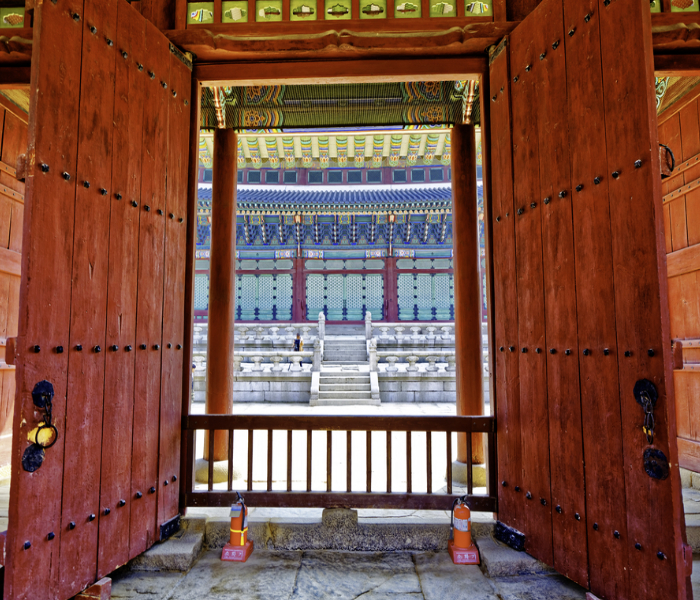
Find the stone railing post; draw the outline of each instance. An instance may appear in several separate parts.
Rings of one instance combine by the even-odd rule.
[[[372,337],[372,319],[371,312],[367,311],[365,317],[365,335],[367,340],[370,340]]]
[[[262,341],[263,337],[263,333],[265,332],[265,328],[261,326],[259,326],[255,328],[256,335],[255,339],[258,343]]]
[[[446,371],[451,372],[455,372],[456,370],[456,356],[453,354],[448,354],[446,357],[446,361],[448,364]]]
[[[437,356],[431,356],[427,357],[429,364],[425,371],[434,372],[438,371],[438,368],[436,367],[436,363],[439,359],[439,357]]]
[[[407,371],[412,372],[417,372],[418,370],[417,363],[420,357],[413,355],[409,356],[408,356],[406,360],[408,361],[409,365],[407,369]]]
[[[323,312],[319,312],[318,325],[318,338],[321,340],[325,340],[325,316]]]
[[[421,337],[421,332],[422,328],[419,326],[415,326],[410,328],[410,330],[414,333],[411,337],[412,340],[414,344],[416,344],[420,341]]]
[[[314,344],[314,349],[312,369],[313,372],[321,372],[321,365],[323,358],[323,344],[324,346],[323,340],[317,339]]]
[[[387,366],[386,371],[391,373],[398,372],[398,368],[396,365],[399,359],[397,356],[387,356],[386,358],[386,362],[390,364]]]
[[[398,344],[401,344],[403,340],[403,332],[407,329],[403,326],[396,326],[394,328],[396,335],[396,340]]]
[[[254,363],[254,368],[253,366],[252,371],[258,372],[262,372],[263,371],[262,362],[265,358],[262,356],[253,356],[252,359]]]
[[[369,368],[370,372],[374,372],[378,371],[377,343],[377,339],[370,339],[367,343],[368,350]]]
[[[294,355],[289,358],[292,362],[292,364],[290,368],[290,371],[302,371],[300,364],[303,357],[298,355]]]
[[[241,372],[242,368],[243,357],[239,355],[234,354],[234,359],[233,357],[234,365],[234,372]]]
[[[245,326],[241,326],[236,329],[240,332],[240,342],[244,344],[248,341],[247,333],[249,329],[249,327]]]
[[[277,327],[271,327],[269,328],[270,334],[270,338],[273,343],[278,339],[278,337],[277,333],[280,329]]]
[[[279,355],[274,355],[276,356],[271,357],[271,360],[274,364],[272,368],[271,367],[271,371],[276,372],[278,372],[282,371],[282,366],[281,368],[280,364],[283,359],[283,357]]]

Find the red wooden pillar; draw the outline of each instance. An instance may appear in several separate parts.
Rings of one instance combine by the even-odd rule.
[[[483,380],[481,318],[482,310],[480,282],[480,258],[479,253],[475,130],[473,125],[457,125],[452,130],[452,196],[454,268],[455,343],[457,367],[457,415],[483,415]],[[472,455],[474,463],[484,464],[483,434],[473,434]],[[458,437],[458,461],[465,463],[467,459],[466,434]]]
[[[294,261],[293,286],[293,313],[292,318],[293,322],[298,323],[307,320],[305,312],[305,285],[303,271],[304,259],[299,255]]]
[[[397,276],[396,269],[396,257],[386,257],[385,284],[386,303],[387,311],[383,319],[389,322],[397,322],[398,320]]]
[[[235,287],[235,259],[236,194],[237,174],[237,135],[232,129],[217,129],[214,133],[210,275],[207,357],[207,379],[206,414],[228,414],[232,413],[234,375],[233,353],[234,349]],[[213,459],[217,461],[226,460],[228,455],[228,434],[224,430],[215,434]],[[209,440],[205,437],[204,458],[209,461]]]

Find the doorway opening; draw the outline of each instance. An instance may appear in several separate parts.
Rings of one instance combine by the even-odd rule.
[[[477,77],[465,74],[462,79],[432,78],[333,82],[326,85],[220,82],[202,92],[202,131],[199,138],[197,247],[194,273],[193,398],[183,434],[188,440],[186,474],[196,472],[186,484],[186,506],[226,506],[239,490],[253,506],[449,509],[456,496],[469,495],[476,510],[495,512],[495,488],[487,479],[486,464],[495,478],[495,432],[489,379],[488,286],[481,155],[480,101]],[[219,293],[211,289],[218,245],[216,221],[234,213],[217,212],[217,178],[234,177],[238,192],[235,219],[235,264],[225,268],[236,281],[226,315],[235,334],[229,363],[234,383],[228,400],[217,385],[209,360],[219,350],[211,338],[221,326],[221,316],[206,301]],[[476,391],[458,393],[457,350],[460,335],[478,363]],[[235,155],[217,163],[217,143],[222,143],[221,129],[235,129]],[[467,128],[470,152],[454,143],[453,125]],[[468,239],[461,247],[465,256],[456,257],[454,238],[468,231]],[[468,207],[474,231],[462,219],[460,232],[454,221]],[[471,314],[458,305],[460,257],[463,271],[461,295]],[[467,187],[461,174],[454,190],[455,169],[469,171]],[[304,345],[302,353],[293,351],[297,334]],[[467,361],[460,367],[469,378]]]

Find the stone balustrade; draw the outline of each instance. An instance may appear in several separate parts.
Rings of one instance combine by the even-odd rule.
[[[319,325],[315,323],[297,323],[287,324],[272,322],[236,324],[234,328],[235,335],[234,342],[236,347],[255,347],[276,349],[287,348],[291,350],[296,335],[300,334],[305,346],[312,347],[316,340],[324,338],[318,335]],[[206,349],[208,324],[196,324],[194,328],[193,343],[195,352],[199,349]]]

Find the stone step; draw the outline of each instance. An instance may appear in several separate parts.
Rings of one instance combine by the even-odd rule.
[[[321,366],[330,367],[341,367],[344,365],[367,365],[369,364],[367,360],[324,360]]]
[[[329,355],[325,354],[324,357],[324,362],[335,362],[339,363],[350,362],[367,362],[367,358],[366,354],[345,354]]]
[[[338,384],[334,384],[326,383],[325,380],[321,380],[320,385],[320,392],[339,391],[371,391],[371,385],[368,378],[366,383],[358,382]]]
[[[336,399],[341,400],[346,398],[353,399],[371,399],[371,391],[360,391],[356,390],[346,391],[327,391],[319,390],[319,399]]]
[[[369,375],[361,374],[358,376],[334,374],[335,375],[326,375],[322,374],[320,380],[320,385],[324,385],[328,384],[335,385],[343,385],[345,384],[354,386],[361,385],[370,385],[370,379]]]
[[[319,399],[311,404],[314,406],[334,406],[357,405],[380,406],[381,404],[379,399],[353,397],[343,398],[333,397],[335,398],[323,398],[319,397]]]

